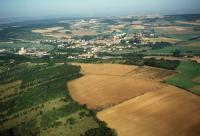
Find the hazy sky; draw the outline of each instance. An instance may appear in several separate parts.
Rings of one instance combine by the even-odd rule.
[[[157,13],[164,14],[171,14],[194,13],[200,13],[200,7],[199,9],[200,0],[0,0],[0,17],[22,17],[26,16],[27,17],[57,15],[80,16],[97,16],[126,15],[149,14],[153,14]]]

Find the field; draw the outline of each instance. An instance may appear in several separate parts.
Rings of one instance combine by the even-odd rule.
[[[157,38],[145,38],[141,39],[144,41],[153,42],[153,43],[158,42],[165,42],[172,43],[172,44],[176,43],[180,41],[180,39],[169,38],[163,37],[159,37]]]
[[[200,64],[194,62],[186,61],[182,61],[180,65],[178,66],[177,71],[178,72],[180,73],[175,76],[166,80],[167,83],[183,88],[189,90],[194,93],[200,95],[200,88],[198,86],[200,85],[199,80],[197,80],[200,75]]]
[[[112,76],[106,75],[88,75],[73,81],[68,84],[69,88],[71,94],[73,99],[74,99],[82,104],[86,104],[89,108],[100,109],[104,108],[120,103],[124,101],[144,94],[153,91],[161,90],[160,89],[165,87],[165,86],[155,82],[142,79],[137,79],[129,77]]]
[[[5,136],[107,136],[116,136],[115,132],[120,136],[200,136],[200,72],[200,15],[177,15],[163,16],[151,15],[149,16],[141,16],[85,18],[63,18],[18,22],[12,22],[5,24],[0,24],[0,131],[0,135]],[[24,47],[28,54],[20,55],[19,50]],[[37,55],[44,52],[44,56]]]
[[[173,55],[174,51],[176,50],[180,50],[182,55],[200,55],[200,52],[199,39],[194,39],[196,40],[192,40],[181,42],[177,44],[169,46],[159,49],[152,50],[148,50],[146,54],[151,55]]]
[[[112,64],[91,64],[77,63],[73,63],[71,64],[81,66],[81,73],[83,73],[85,75],[91,74],[94,75],[109,75],[118,76],[122,76],[138,68],[138,66],[130,66],[126,65]]]
[[[99,119],[106,122],[110,128],[116,129],[118,136],[131,136],[135,135],[148,136],[165,136],[172,135],[177,136],[184,135],[197,136],[199,132],[199,127],[200,117],[198,116],[200,111],[199,105],[200,101],[199,97],[182,89],[159,82],[166,79],[176,77],[176,71],[163,69],[144,66],[130,66],[115,64],[82,64],[74,63],[74,65],[81,65],[83,77],[73,80],[68,83],[70,93],[73,99],[82,104],[86,104],[88,108],[96,109],[99,111],[97,115]],[[182,110],[176,110],[180,107],[183,107]],[[199,81],[199,77],[194,79]]]
[[[197,21],[176,21],[177,24],[183,24],[186,25],[184,24],[189,25],[200,25],[200,20],[195,20]]]
[[[72,33],[73,35],[78,36],[85,36],[90,35],[88,36],[93,35],[97,35],[96,31],[92,30],[73,30]]]
[[[193,30],[193,27],[189,27],[175,26],[168,26],[164,27],[156,27],[155,29],[158,31],[165,32],[163,33],[170,34],[200,34],[200,32],[196,31]]]
[[[114,64],[79,64],[82,68],[81,70],[84,76],[78,79],[72,81],[68,83],[69,89],[71,94],[74,99],[82,104],[86,104],[90,108],[100,109],[115,105],[124,101],[144,94],[153,91],[157,91],[166,87],[167,86],[156,81],[159,81],[175,74],[173,71],[156,68],[144,67],[133,66]],[[78,65],[77,63],[73,65]]]
[[[162,90],[154,92],[147,93],[140,97],[137,97],[123,103],[99,112],[97,117],[108,123],[108,126],[116,129],[119,136],[132,136],[136,135],[141,136],[167,136],[171,135],[176,136],[198,136],[200,128],[199,124],[200,120],[199,114],[200,110],[199,106],[200,102],[199,97],[191,94],[180,89],[170,89]]]
[[[28,43],[22,42],[13,43],[7,42],[0,42],[0,49],[12,49],[10,50],[17,49],[21,49],[22,47],[27,48],[32,48],[41,49],[48,52],[49,51],[53,50],[54,48],[54,46],[53,45],[43,44]]]
[[[45,34],[46,33],[50,33],[60,30],[64,29],[64,27],[50,27],[52,28],[38,29],[32,30],[32,32],[37,33]]]

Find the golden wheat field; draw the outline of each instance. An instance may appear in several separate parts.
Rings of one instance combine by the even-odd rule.
[[[167,77],[175,74],[174,71],[171,71],[157,68],[133,66],[116,64],[78,64],[74,63],[74,65],[80,65],[82,69],[81,68],[81,72],[85,75],[78,79],[72,81],[68,83],[69,90],[71,95],[74,99],[82,104],[86,104],[90,108],[103,108],[118,104],[124,101],[144,94],[150,92],[154,91],[158,91],[163,88],[167,87],[167,85],[157,82]]]
[[[200,101],[199,97],[184,90],[173,86],[162,83],[161,81],[176,74],[176,72],[159,68],[130,66],[115,64],[81,64],[77,63],[73,65],[81,65],[83,76],[68,83],[68,87],[72,98],[82,104],[86,104],[88,108],[97,109],[101,110],[97,115],[99,119],[106,122],[110,128],[114,128],[119,136],[193,136],[197,136],[200,132],[200,117],[198,114],[200,111]]]
[[[153,91],[157,91],[165,87],[165,85],[158,82],[150,81],[143,79],[137,79],[130,77],[111,76],[103,75],[86,75],[69,83],[68,85],[70,92],[71,95],[74,99],[82,104],[86,104],[89,108],[105,108],[109,106],[115,105],[126,100],[142,95],[145,93],[151,92]]]
[[[173,87],[169,87],[159,91],[147,93],[142,96],[132,99],[123,103],[107,109],[102,111],[97,114],[98,118],[108,123],[108,126],[115,129],[119,136],[179,136],[197,136],[200,132],[200,117],[198,113],[200,112],[200,101],[199,97],[183,90]]]

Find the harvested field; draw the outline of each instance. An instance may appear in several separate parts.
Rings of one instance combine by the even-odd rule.
[[[71,34],[65,34],[66,31],[68,31],[68,30],[64,30],[64,27],[51,27],[53,28],[39,29],[32,30],[32,32],[37,33],[39,33],[43,35],[44,36],[52,37],[60,39],[67,39],[71,38]]]
[[[132,25],[131,24],[130,28],[135,29],[141,30],[145,29],[145,26],[141,25],[136,24]]]
[[[73,65],[77,65],[81,66],[81,71],[82,69],[81,73],[86,74],[103,75],[109,75],[122,76],[132,71],[137,68],[139,67],[137,66],[124,65],[116,64],[90,64],[76,63],[72,63]]]
[[[102,111],[97,114],[98,118],[108,123],[109,127],[116,129],[119,136],[173,136],[199,136],[200,132],[200,115],[199,117],[200,109],[200,97],[192,94],[181,89],[171,86],[167,87],[158,91],[151,92],[143,95],[130,100],[123,103],[107,109]]]
[[[197,61],[195,62],[200,63],[200,58],[198,57],[194,57],[190,60]]]
[[[80,36],[91,35],[97,35],[96,31],[92,30],[73,30],[72,33],[74,35]]]
[[[167,70],[155,68],[124,65],[114,64],[84,64],[74,63],[74,65],[81,65],[82,71],[84,76],[78,79],[72,81],[68,83],[68,86],[71,94],[74,99],[82,104],[86,104],[90,108],[104,108],[120,103],[124,101],[146,93],[154,91],[158,91],[161,89],[167,86],[158,82],[157,82],[167,77],[172,76],[176,72]]]
[[[82,104],[86,104],[90,108],[98,109],[107,108],[97,114],[98,118],[107,123],[109,127],[115,129],[119,136],[167,136],[171,135],[176,136],[198,136],[200,133],[200,115],[199,117],[200,109],[199,105],[200,103],[200,97],[184,90],[176,87],[158,82],[176,73],[173,71],[156,68],[131,66],[112,64],[80,64],[76,63],[75,65],[81,65],[84,76],[68,83],[70,93],[75,100]]]
[[[143,38],[142,40],[155,43],[156,42],[165,42],[172,43],[172,44],[176,43],[180,41],[179,39],[169,38],[163,37],[159,37],[157,38]]]
[[[37,33],[42,33],[40,34],[47,33],[52,33],[52,32],[64,29],[64,27],[50,27],[52,28],[38,29],[32,30],[32,32]]]
[[[166,32],[164,33],[173,34],[200,34],[200,32],[196,31],[194,31],[192,27],[187,27],[173,26],[168,26],[164,27],[156,27],[155,29],[162,31]]]
[[[176,72],[172,70],[168,70],[159,68],[144,66],[142,67],[140,67],[136,69],[132,72],[128,73],[126,76],[135,78],[139,78],[151,80],[158,81],[162,81],[177,74]]]
[[[199,20],[195,21],[176,21],[177,24],[181,24],[192,25],[200,25],[200,24]]]
[[[89,108],[106,108],[106,107],[114,105],[124,101],[146,93],[154,91],[158,91],[166,86],[158,82],[145,80],[144,79],[140,79],[128,77],[113,76],[101,75],[86,75],[81,78],[75,80],[69,83],[68,86],[73,99],[74,99],[82,104],[86,104]]]

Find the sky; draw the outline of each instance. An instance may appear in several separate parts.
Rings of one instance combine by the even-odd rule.
[[[167,15],[172,14],[187,14],[200,13],[199,4],[200,6],[200,0],[0,0],[0,18],[11,17],[28,17],[51,16],[82,16],[86,17],[97,16],[113,16],[132,15],[155,14],[163,14]]]

